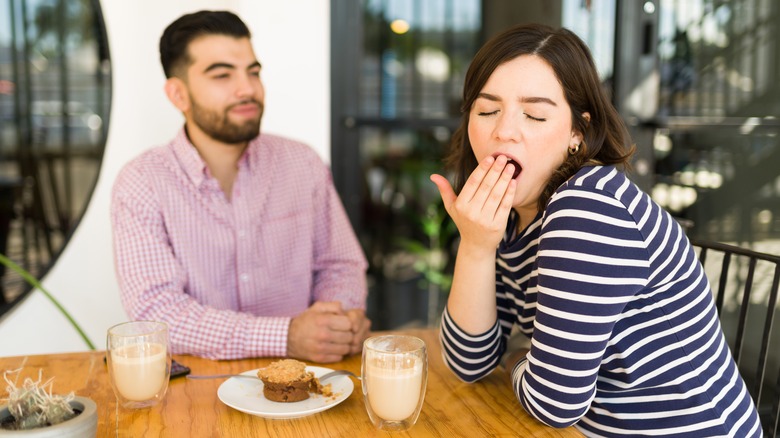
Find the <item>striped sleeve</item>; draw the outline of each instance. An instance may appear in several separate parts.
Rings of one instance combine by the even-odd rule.
[[[477,335],[470,335],[462,330],[449,315],[447,308],[445,308],[442,317],[442,322],[440,332],[440,338],[442,345],[442,353],[445,364],[462,380],[469,383],[479,380],[492,372],[497,366],[505,348],[506,342],[498,322],[487,332]]]
[[[602,192],[585,188],[572,188],[561,191],[552,198],[542,223],[537,261],[537,304],[532,347],[525,360],[520,362],[513,371],[513,386],[517,396],[527,411],[546,424],[557,427],[565,427],[576,423],[588,410],[595,395],[598,372],[614,327],[625,307],[648,282],[649,266],[646,244],[626,206]]]

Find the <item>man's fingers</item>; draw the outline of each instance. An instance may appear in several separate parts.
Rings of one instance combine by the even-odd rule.
[[[352,330],[352,324],[351,319],[344,315],[326,314],[320,315],[319,324],[320,325],[334,331],[351,332]]]
[[[316,301],[310,308],[310,309],[321,312],[328,313],[334,313],[339,314],[343,313],[342,307],[340,302],[336,301]]]
[[[320,343],[327,344],[350,344],[353,339],[353,334],[351,330],[333,330],[327,329],[319,332],[319,333],[316,337]]]
[[[350,319],[352,323],[353,332],[357,332],[366,324],[370,326],[371,321],[365,316],[365,310],[356,308],[347,311],[347,315]]]

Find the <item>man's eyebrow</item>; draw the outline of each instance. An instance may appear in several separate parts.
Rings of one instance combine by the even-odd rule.
[[[208,73],[210,71],[221,68],[231,69],[232,70],[236,69],[235,65],[228,63],[221,62],[217,62],[210,65],[204,70],[204,73]],[[255,61],[247,67],[247,70],[255,68],[261,68],[261,65],[259,61]]]
[[[236,68],[233,64],[217,62],[210,65],[204,70],[204,73],[206,73],[213,70],[221,68],[231,69],[235,69]]]
[[[546,103],[553,106],[558,106],[553,100],[545,97],[524,97],[519,100],[524,103],[528,103],[532,104],[539,103]],[[502,99],[498,96],[487,93],[482,92],[478,94],[477,98],[484,98],[484,99],[496,102],[500,102]]]

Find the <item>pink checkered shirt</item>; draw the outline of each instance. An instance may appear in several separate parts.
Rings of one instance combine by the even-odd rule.
[[[266,133],[251,141],[240,162],[230,202],[226,197],[182,129],[170,144],[150,150],[126,165],[115,182],[111,209],[115,260],[123,306],[133,320],[159,320],[169,323],[172,352],[221,359],[286,355],[290,319],[306,309],[315,301],[341,301],[343,309],[364,308],[367,292],[365,276],[366,261],[332,183],[329,169],[308,146]]]

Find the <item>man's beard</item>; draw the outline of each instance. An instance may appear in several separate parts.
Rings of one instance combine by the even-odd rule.
[[[206,134],[212,138],[223,143],[234,144],[243,143],[253,139],[258,136],[259,132],[260,122],[262,118],[264,108],[262,103],[252,99],[245,100],[226,108],[223,113],[216,111],[212,111],[201,106],[190,95],[193,122]],[[241,124],[236,124],[230,121],[228,117],[228,113],[234,106],[253,102],[259,109],[258,115],[256,120],[248,120]]]

